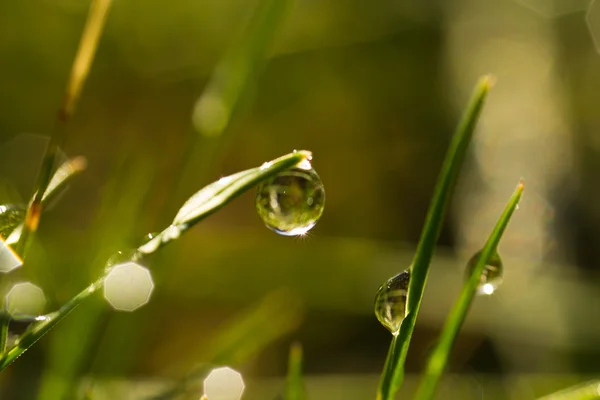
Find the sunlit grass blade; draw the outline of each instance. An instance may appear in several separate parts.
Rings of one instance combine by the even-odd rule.
[[[451,142],[439,176],[411,268],[411,278],[408,293],[406,316],[403,321],[398,336],[393,336],[377,394],[377,400],[391,400],[403,382],[405,360],[417,317],[428,275],[429,267],[457,178],[460,168],[463,163],[479,116],[488,93],[493,83],[493,77],[484,75],[479,81],[464,115]]]
[[[42,204],[45,205],[49,204],[60,193],[58,189],[62,187],[74,176],[83,171],[86,167],[87,163],[84,157],[79,156],[66,161],[59,167],[53,175],[47,188],[42,198]],[[17,243],[23,231],[23,223],[15,228],[5,241],[6,244],[11,245]]]
[[[291,8],[294,0],[261,0],[257,7],[247,28],[217,66],[205,90],[195,105],[192,118],[195,129],[200,133],[206,136],[219,136],[228,125],[238,101],[251,80],[258,72],[265,61],[270,46],[283,21],[287,11]]]
[[[222,326],[218,330],[202,354],[202,358],[211,365],[202,365],[190,372],[187,376],[164,392],[152,397],[152,400],[163,400],[172,399],[185,393],[195,392],[197,386],[210,370],[212,365],[238,365],[245,362],[269,344],[289,334],[300,325],[303,314],[303,307],[299,297],[285,290],[277,290],[269,294],[257,304],[237,314]]]
[[[286,382],[285,400],[301,400],[305,399],[305,396],[302,377],[302,369],[303,353],[301,343],[293,343],[290,349],[288,365],[288,370]]]
[[[41,169],[35,187],[35,192],[28,208],[23,228],[15,249],[18,254],[24,259],[31,241],[31,237],[36,231],[40,220],[43,207],[42,199],[46,193],[54,171],[57,167],[59,154],[59,148],[65,140],[65,125],[72,115],[75,108],[85,81],[89,73],[111,4],[113,0],[93,0],[90,6],[88,17],[85,25],[67,84],[64,99],[58,111],[54,130],[50,144],[45,154]]]
[[[152,253],[162,246],[174,239],[178,238],[180,233],[184,232],[202,219],[213,213],[238,196],[261,181],[273,176],[287,169],[295,167],[305,160],[310,160],[312,156],[309,151],[296,151],[266,163],[261,166],[240,172],[223,178],[205,187],[192,196],[181,208],[174,219],[172,224],[147,243],[139,247],[138,251],[144,255]]]
[[[427,400],[433,398],[435,391],[446,365],[455,340],[466,318],[469,309],[481,281],[481,277],[488,260],[496,251],[501,238],[520,200],[525,185],[521,180],[509,201],[504,211],[496,224],[485,245],[469,279],[463,287],[461,293],[449,314],[439,339],[429,359],[415,398],[419,400]]]
[[[537,400],[595,400],[600,399],[600,380],[594,380],[589,382],[583,383],[542,397]]]
[[[52,313],[39,317],[39,321],[32,324],[28,330],[21,335],[10,349],[0,356],[0,372],[14,361],[58,323],[87,298],[98,290],[102,286],[103,278],[101,279],[93,283],[85,289],[72,298],[59,309]]]
[[[266,163],[261,166],[238,173],[222,179],[202,189],[193,196],[184,205],[175,220],[175,225],[171,225],[149,242],[139,247],[136,260],[154,252],[165,244],[177,238],[184,232],[200,220],[213,213],[232,200],[262,181],[287,169],[292,168],[304,161],[311,158],[311,153],[307,151],[296,151]],[[5,368],[45,334],[63,318],[88,297],[103,286],[105,275],[70,300],[57,311],[42,317],[40,321],[33,323],[29,329],[19,338],[13,347],[0,357],[0,371]],[[173,231],[177,231],[176,236]]]

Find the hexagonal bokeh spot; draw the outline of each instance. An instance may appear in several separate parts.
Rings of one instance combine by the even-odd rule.
[[[589,32],[592,37],[597,52],[600,53],[600,0],[593,0],[590,5],[587,12],[586,16],[586,20]]]
[[[590,0],[514,0],[518,3],[532,10],[542,16],[550,18],[556,17],[585,10],[588,6]]]
[[[0,273],[7,273],[21,266],[22,266],[23,262],[19,256],[15,253],[13,249],[0,238]]]
[[[203,399],[212,400],[240,400],[243,393],[245,385],[241,374],[238,372],[228,367],[223,367],[219,368],[213,369],[204,381],[204,394]]]
[[[31,315],[33,316],[42,314],[46,303],[46,299],[42,289],[35,285],[29,282],[22,282],[14,285],[7,294],[5,298],[5,308],[9,314],[17,316],[18,315]]]
[[[104,281],[104,297],[114,309],[122,311],[133,311],[146,304],[149,300],[154,287],[153,280],[150,271],[146,268],[134,262],[127,262],[113,266]]]

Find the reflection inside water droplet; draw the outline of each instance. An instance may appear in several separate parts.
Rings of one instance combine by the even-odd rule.
[[[16,228],[24,222],[26,214],[26,207],[23,205],[8,204],[10,205],[0,205],[0,234],[2,238],[7,239],[12,232]]]
[[[407,296],[410,279],[410,271],[408,269],[386,281],[379,289],[376,296],[374,310],[377,318],[383,326],[387,328],[393,335],[397,335],[399,331],[402,322],[406,315],[406,308]]]
[[[282,235],[291,236],[306,234],[316,223],[324,210],[325,194],[324,187],[320,178],[315,170],[311,168],[309,162],[304,163],[295,168],[283,172],[263,182],[258,186],[255,201],[258,214],[268,228]]]
[[[477,294],[484,295],[491,295],[503,281],[503,264],[498,253],[493,253],[488,260],[488,261],[484,268],[477,290]],[[478,261],[481,254],[481,250],[471,257],[467,264],[465,274],[465,280],[469,280]]]

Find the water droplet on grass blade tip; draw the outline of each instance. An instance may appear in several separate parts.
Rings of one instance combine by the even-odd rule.
[[[263,182],[258,186],[255,201],[258,214],[267,227],[277,233],[286,236],[293,236],[305,234],[317,223],[323,212],[325,200],[325,193],[323,184],[319,176],[306,159],[295,168],[283,172]]]
[[[488,260],[483,270],[477,290],[477,294],[482,295],[491,295],[503,281],[503,264],[498,253],[493,253]],[[481,250],[471,257],[467,264],[465,274],[465,281],[469,280],[480,257]]]
[[[401,324],[406,315],[406,308],[407,296],[410,279],[410,270],[408,269],[387,280],[379,289],[376,295],[374,308],[375,314],[380,323],[390,331],[393,335],[397,335],[400,329]]]

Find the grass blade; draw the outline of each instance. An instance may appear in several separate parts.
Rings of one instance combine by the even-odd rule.
[[[24,259],[33,236],[37,229],[43,208],[42,199],[46,193],[58,161],[59,153],[59,148],[65,140],[65,125],[72,115],[81,91],[89,73],[112,0],[92,0],[88,16],[72,68],[65,93],[65,97],[58,111],[54,132],[51,138],[51,142],[45,154],[41,170],[36,183],[36,191],[28,208],[23,228],[15,249],[18,254]]]
[[[391,400],[401,385],[403,380],[405,360],[412,335],[427,279],[430,264],[455,184],[460,168],[463,163],[479,116],[482,109],[487,95],[493,83],[493,77],[484,75],[479,81],[465,113],[459,124],[446,155],[435,189],[434,195],[428,211],[425,223],[411,268],[411,279],[409,285],[406,316],[401,326],[399,334],[393,337],[377,395],[377,400]]]
[[[195,194],[182,208],[185,212],[174,220],[178,225],[171,225],[149,242],[139,248],[136,260],[154,252],[165,244],[179,237],[180,233],[184,232],[200,220],[213,213],[232,200],[262,181],[287,169],[292,168],[304,161],[310,160],[312,154],[308,151],[296,151],[266,163],[259,167],[247,170],[227,177],[223,184],[219,184],[223,179],[207,186]],[[71,299],[57,311],[40,317],[38,322],[33,323],[29,329],[18,339],[12,348],[0,356],[0,372],[22,354],[61,320],[86,299],[103,286],[105,275]],[[179,233],[174,235],[174,229]]]
[[[600,399],[600,380],[595,380],[581,384],[580,384],[540,398],[537,400],[595,400]]]
[[[218,64],[205,90],[195,105],[192,118],[195,129],[200,133],[208,137],[213,137],[221,135],[228,125],[238,101],[251,80],[259,71],[265,60],[272,41],[282,23],[287,12],[293,6],[293,0],[262,0],[255,11],[249,25],[242,36]]]
[[[480,282],[483,271],[488,260],[496,251],[499,242],[520,200],[525,185],[521,180],[509,201],[503,213],[496,224],[483,249],[472,274],[462,290],[446,321],[438,342],[429,358],[425,373],[418,388],[415,400],[427,400],[433,398],[435,391],[446,365],[455,340],[466,317]]]
[[[139,255],[146,255],[152,253],[172,240],[178,238],[180,233],[185,231],[204,218],[215,212],[229,202],[260,182],[285,170],[296,166],[306,160],[310,160],[312,156],[309,151],[296,151],[266,163],[261,166],[224,177],[200,190],[186,201],[177,214],[172,224],[147,243],[138,248]]]
[[[287,378],[286,385],[285,400],[303,400],[305,397],[302,378],[302,365],[303,355],[301,343],[293,343],[290,349]]]
[[[83,171],[86,167],[86,158],[79,156],[68,160],[59,167],[51,178],[50,183],[46,189],[42,198],[42,204],[45,205],[49,204],[60,192],[57,190],[62,187],[70,178]],[[19,224],[8,237],[5,242],[7,245],[12,245],[18,242],[23,231],[24,224]]]

